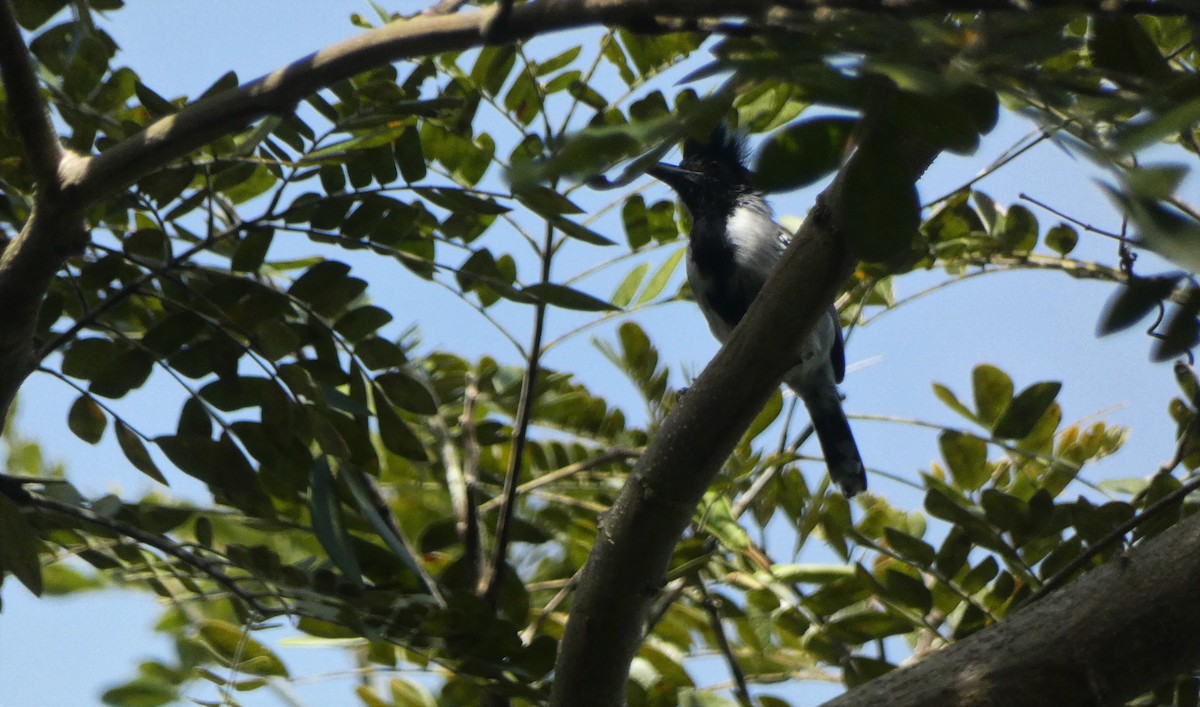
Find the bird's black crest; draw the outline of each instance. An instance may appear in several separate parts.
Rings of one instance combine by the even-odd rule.
[[[745,138],[736,132],[729,130],[725,124],[719,124],[710,134],[706,142],[702,142],[690,137],[685,140],[683,148],[683,166],[693,166],[697,168],[718,165],[726,167],[736,166],[745,168],[747,156],[747,148]]]

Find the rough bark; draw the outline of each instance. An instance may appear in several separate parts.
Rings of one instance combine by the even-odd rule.
[[[891,707],[926,707],[930,705],[969,707],[1097,707],[1120,705],[1174,677],[1200,666],[1200,616],[1195,600],[1200,581],[1200,514],[1196,514],[1133,550],[1041,600],[1019,610],[1001,622],[933,654],[918,663],[885,675],[826,704],[830,707],[850,707],[884,705]]]

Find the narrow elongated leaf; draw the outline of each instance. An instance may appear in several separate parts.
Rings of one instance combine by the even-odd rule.
[[[399,559],[416,575],[423,578],[427,576],[423,567],[419,564],[413,544],[394,525],[383,518],[372,501],[373,495],[366,485],[367,481],[361,477],[363,471],[344,465],[342,479],[346,484],[358,508],[372,528]]]
[[[385,447],[390,451],[400,456],[418,461],[426,461],[427,457],[425,449],[420,439],[387,402],[383,400],[383,404],[376,404],[376,410],[380,437]]]
[[[161,484],[168,485],[167,481],[150,456],[148,451],[136,433],[120,420],[115,420],[115,427],[116,435],[120,448],[128,460],[140,471]]]
[[[611,303],[616,307],[623,308],[629,305],[641,285],[647,271],[649,268],[649,263],[641,263],[630,271],[618,286],[611,299]]]
[[[661,294],[686,252],[686,248],[679,248],[664,261],[651,277],[645,289],[638,298],[636,304],[641,304],[652,300]]]
[[[594,245],[607,246],[617,245],[614,241],[594,231],[589,228],[564,217],[549,217],[548,221],[556,228],[570,238]]]
[[[547,304],[573,310],[584,311],[612,311],[617,309],[614,305],[599,299],[593,296],[563,285],[552,283],[540,283],[524,288],[522,292],[533,296]]]
[[[311,468],[309,498],[309,508],[311,513],[314,532],[331,559],[341,571],[345,579],[356,586],[362,586],[361,570],[348,533],[346,529],[341,506],[328,458],[322,455],[315,459]]]

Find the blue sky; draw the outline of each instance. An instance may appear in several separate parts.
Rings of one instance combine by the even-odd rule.
[[[1165,408],[1176,390],[1169,364],[1148,363],[1149,341],[1136,330],[1097,340],[1094,327],[1111,287],[1057,273],[1001,273],[956,285],[887,315],[854,333],[847,352],[851,370],[843,387],[848,412],[914,418],[962,427],[966,424],[934,398],[929,384],[940,381],[969,398],[971,368],[986,361],[1008,371],[1019,389],[1040,380],[1061,380],[1065,422],[1097,416],[1133,429],[1124,451],[1087,473],[1091,479],[1148,475],[1173,452],[1174,432]],[[370,5],[361,0],[256,0],[247,4],[169,1],[133,3],[104,24],[123,49],[117,61],[135,68],[147,84],[164,96],[195,95],[230,68],[246,81],[359,31],[347,19],[352,11],[371,16]],[[132,676],[139,660],[170,655],[166,642],[151,630],[159,606],[152,595],[105,592],[69,600],[34,599],[14,580],[3,584],[0,629],[0,706],[94,705],[103,689]],[[41,441],[48,456],[63,461],[86,494],[114,492],[131,499],[151,488],[151,483],[128,467],[113,443],[92,447],[72,436],[63,424],[74,393],[50,378],[34,376],[21,393],[20,431]],[[1002,203],[1013,203],[1022,191],[1100,228],[1118,230],[1119,218],[1095,185],[1101,174],[1046,142],[978,186]],[[398,330],[415,321],[421,327],[427,349],[442,347],[470,356],[489,354],[516,363],[512,352],[472,314],[433,287],[399,276],[395,264],[362,264],[378,303],[397,302]],[[937,457],[936,432],[891,423],[851,420],[868,466],[911,478]],[[717,348],[693,306],[682,303],[635,315],[675,371],[697,374]],[[352,667],[341,653],[284,646],[279,650],[295,674],[309,678],[291,688],[302,705],[353,704],[350,679],[319,676]],[[962,184],[1033,128],[1025,119],[1008,115],[973,157],[941,157],[918,187],[926,200]],[[640,409],[632,391],[583,336],[551,352],[547,365],[578,372],[585,383],[632,410]],[[134,394],[123,411],[153,427],[155,420],[171,422],[178,409],[179,397]],[[1116,247],[1109,241],[1083,233],[1075,257],[1113,264]],[[905,507],[918,506],[920,498],[900,485],[873,478],[872,490]],[[815,189],[773,198],[778,214],[804,214]],[[898,282],[898,294],[913,293],[941,278],[934,273],[910,276]],[[564,275],[592,258],[613,256],[581,247],[568,254]],[[174,491],[203,498],[202,488],[169,471]],[[534,51],[550,54],[572,35],[557,35],[534,43]],[[800,704],[812,704],[828,692],[777,691]],[[596,228],[623,242],[618,218],[600,219]],[[246,705],[287,704],[278,694],[244,696]],[[578,321],[578,315],[553,315],[551,331],[564,331]],[[1165,268],[1148,254],[1138,261],[1138,271],[1146,275]],[[647,198],[669,198],[664,186],[645,182]],[[606,297],[615,283],[601,278],[587,284]],[[698,677],[712,683],[726,679],[718,665]],[[1059,220],[1027,204],[1037,215],[1044,230]],[[423,4],[386,3],[390,10],[413,12]],[[592,334],[607,339],[614,327],[604,325]],[[601,204],[615,198],[609,194],[588,197]],[[513,309],[509,315],[514,323],[527,313]],[[198,691],[193,697],[213,700],[214,694]]]

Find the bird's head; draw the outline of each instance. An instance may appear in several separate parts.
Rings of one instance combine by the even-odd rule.
[[[687,207],[694,212],[705,204],[735,199],[739,195],[753,190],[751,173],[745,165],[746,148],[744,139],[721,124],[717,126],[705,141],[701,141],[690,137],[685,140],[683,147],[683,158],[679,166],[661,163],[650,168],[648,173],[666,184],[676,191]]]

